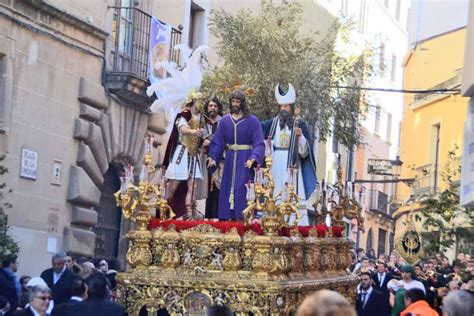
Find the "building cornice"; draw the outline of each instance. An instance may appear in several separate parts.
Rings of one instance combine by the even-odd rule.
[[[101,57],[104,55],[104,43],[109,34],[105,31],[63,10],[58,8],[43,0],[14,0],[8,5],[4,4],[0,4],[0,15],[10,19],[18,24],[35,32],[42,33],[52,38]]]

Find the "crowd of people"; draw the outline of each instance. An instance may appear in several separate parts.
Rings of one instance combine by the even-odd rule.
[[[469,254],[459,253],[456,258],[451,264],[448,258],[441,253],[437,253],[413,265],[407,264],[404,259],[394,252],[389,255],[381,254],[376,259],[375,252],[372,248],[366,252],[361,247],[353,253],[353,264],[348,268],[350,272],[359,275],[360,282],[357,288],[357,299],[356,308],[358,316],[381,316],[450,315],[474,315],[474,261]]]
[[[57,252],[52,257],[52,267],[43,271],[39,277],[33,277],[26,275],[20,277],[16,275],[18,262],[16,256],[11,256],[4,260],[0,272],[0,316],[18,315],[23,316],[44,316],[87,315],[91,316],[98,315],[125,315],[125,309],[119,304],[114,302],[116,283],[115,277],[118,271],[109,268],[109,263],[104,258],[91,261],[85,258],[76,258],[63,252]]]
[[[412,266],[408,264],[395,252],[389,256],[382,254],[376,259],[371,250],[366,253],[362,248],[353,253],[353,264],[348,268],[349,272],[359,275],[360,282],[357,287],[356,306],[351,305],[348,300],[336,292],[325,290],[319,291],[305,299],[296,312],[296,316],[349,316],[353,315],[364,316],[459,316],[474,315],[474,261],[469,255],[460,253],[452,264],[443,254],[437,253],[426,260]],[[52,267],[43,271],[39,277],[17,276],[17,257],[12,256],[3,261],[0,273],[0,316],[7,315],[59,316],[66,315],[104,315],[126,315],[124,307],[115,302],[116,280],[117,270],[109,268],[109,264],[115,264],[104,259],[90,260],[68,256],[64,251],[52,255]],[[228,307],[215,305],[207,309],[207,315],[212,316],[234,315]]]

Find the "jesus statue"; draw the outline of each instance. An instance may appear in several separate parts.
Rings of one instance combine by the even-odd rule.
[[[230,114],[225,115],[219,122],[218,126],[209,148],[208,168],[215,167],[218,162],[222,159],[225,151],[224,167],[219,198],[219,202],[218,219],[242,219],[242,212],[246,206],[246,184],[254,179],[254,167],[263,164],[265,149],[262,129],[259,121],[257,117],[251,114],[245,100],[245,94],[239,90],[232,92],[229,98]]]

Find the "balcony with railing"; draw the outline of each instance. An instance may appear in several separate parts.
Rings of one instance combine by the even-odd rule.
[[[434,164],[427,164],[415,168],[415,181],[413,187],[413,193],[416,197],[427,196],[431,196],[435,194],[439,191],[438,184],[438,172],[436,169]]]
[[[389,196],[385,193],[381,191],[377,190],[370,190],[368,191],[369,199],[369,210],[379,213],[387,214],[388,210],[389,200]]]
[[[111,58],[107,59],[111,61],[111,65],[107,65],[107,69],[105,73],[105,85],[108,90],[130,105],[146,110],[153,101],[153,99],[147,96],[145,92],[148,85],[149,48],[152,16],[145,12],[137,8],[129,7],[115,7],[112,35],[112,45]],[[179,63],[179,53],[171,49],[177,44],[181,43],[181,32],[173,28],[171,32],[170,48],[168,60]]]
[[[414,98],[411,107],[416,108],[430,103],[434,101],[438,98],[443,98],[450,94],[434,92],[436,90],[448,89],[452,89],[459,88],[462,83],[462,71],[459,71],[457,75],[451,78],[433,86],[427,90],[434,90],[433,92],[425,93],[420,93],[414,94]]]

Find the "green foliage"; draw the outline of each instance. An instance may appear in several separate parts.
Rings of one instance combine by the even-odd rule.
[[[425,251],[428,253],[438,251],[445,251],[453,246],[461,240],[474,241],[474,209],[460,206],[459,193],[460,185],[459,180],[461,169],[460,158],[456,155],[457,145],[453,150],[448,153],[447,161],[444,169],[440,174],[441,180],[447,184],[447,189],[442,192],[437,196],[422,202],[421,215],[417,215],[414,219],[421,221],[424,229],[437,238],[428,238]]]
[[[0,262],[4,260],[8,256],[12,254],[18,254],[19,248],[17,244],[8,233],[9,228],[8,223],[8,218],[5,212],[5,208],[9,208],[13,205],[5,201],[5,194],[12,191],[7,189],[6,183],[1,183],[0,186]],[[8,173],[8,169],[2,165],[5,159],[5,155],[0,155],[0,176]]]
[[[297,91],[297,104],[301,109],[301,114],[312,129],[318,131],[320,140],[324,141],[331,134],[331,126],[335,121],[335,133],[339,141],[346,146],[358,144],[360,139],[359,128],[360,116],[367,110],[360,91],[348,89],[336,89],[335,86],[346,85],[357,86],[357,80],[362,83],[362,79],[370,76],[372,70],[367,61],[367,55],[352,57],[343,57],[335,51],[335,41],[337,37],[340,42],[349,43],[348,33],[352,23],[341,24],[338,20],[331,27],[324,38],[319,42],[314,41],[315,34],[302,34],[302,6],[297,2],[279,5],[264,0],[261,4],[261,11],[257,14],[244,9],[232,14],[221,10],[213,11],[210,20],[210,31],[218,40],[217,53],[223,60],[223,64],[212,69],[205,76],[202,86],[203,92],[216,95],[225,99],[234,86],[238,85],[241,89],[251,88],[253,94],[248,97],[253,113],[263,120],[274,116],[279,110],[274,97],[274,89],[277,82],[284,86],[291,82]]]

